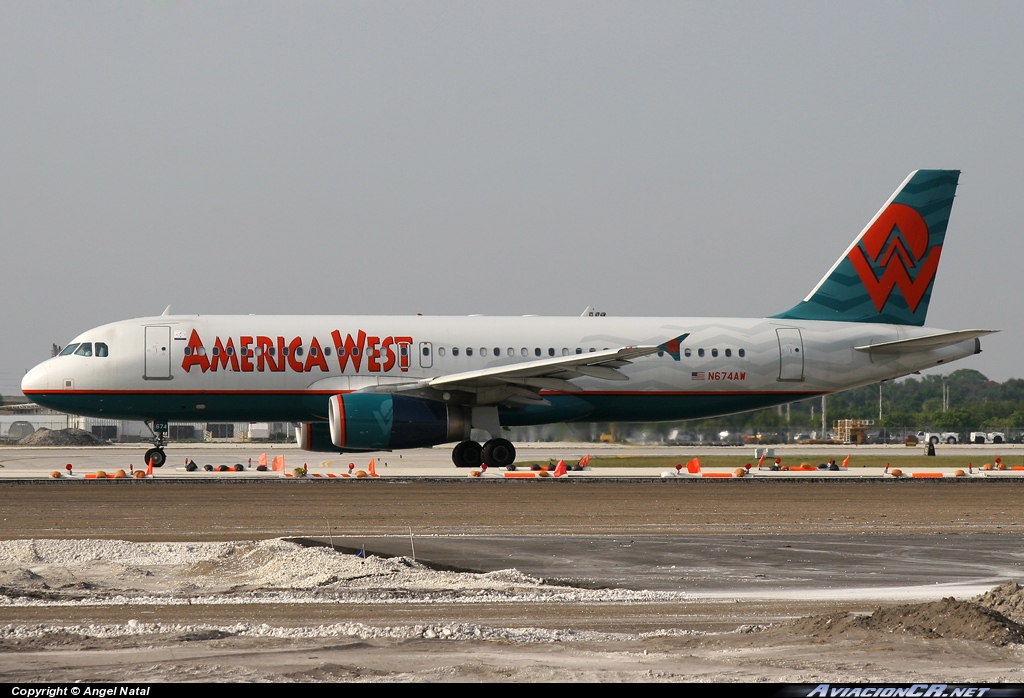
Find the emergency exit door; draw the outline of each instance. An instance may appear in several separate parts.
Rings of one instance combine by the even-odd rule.
[[[145,363],[144,378],[148,380],[165,380],[171,378],[171,358],[170,354],[171,338],[171,328],[167,326],[146,326],[145,331]]]

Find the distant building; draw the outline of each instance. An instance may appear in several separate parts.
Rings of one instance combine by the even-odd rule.
[[[144,422],[131,420],[118,420],[76,416],[53,411],[32,403],[0,406],[0,441],[16,442],[42,428],[53,430],[71,428],[82,429],[108,441],[127,443],[148,441],[152,434]],[[221,423],[189,422],[170,422],[168,436],[171,441],[219,441],[236,442],[270,440],[293,442],[295,437],[293,425],[289,423],[253,423],[237,422]]]

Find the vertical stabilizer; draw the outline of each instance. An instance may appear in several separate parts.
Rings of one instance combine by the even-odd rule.
[[[960,172],[956,170],[917,170],[909,176],[806,298],[794,307],[773,317],[787,319],[888,323],[920,326],[924,324]]]

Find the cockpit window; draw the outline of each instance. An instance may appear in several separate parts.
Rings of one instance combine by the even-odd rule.
[[[91,357],[93,354],[93,350],[92,343],[82,343],[79,347],[74,353],[79,356]]]
[[[95,353],[97,357],[102,358],[106,358],[109,352],[108,349],[108,345],[104,343],[98,342],[95,345]]]
[[[79,343],[74,343],[68,345],[58,356],[65,356],[73,354],[78,347],[79,347]]]

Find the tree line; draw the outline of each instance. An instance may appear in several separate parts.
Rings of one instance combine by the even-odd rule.
[[[894,429],[919,428],[958,432],[965,435],[972,431],[1018,431],[1024,427],[1024,379],[1013,378],[1001,383],[990,380],[980,372],[970,369],[959,369],[947,375],[926,375],[866,386],[827,396],[826,400],[828,429],[836,419],[872,419],[879,428]],[[711,420],[701,420],[689,423],[694,430],[709,427],[731,427],[738,430],[792,429],[821,430],[821,398],[813,398],[785,406]]]

